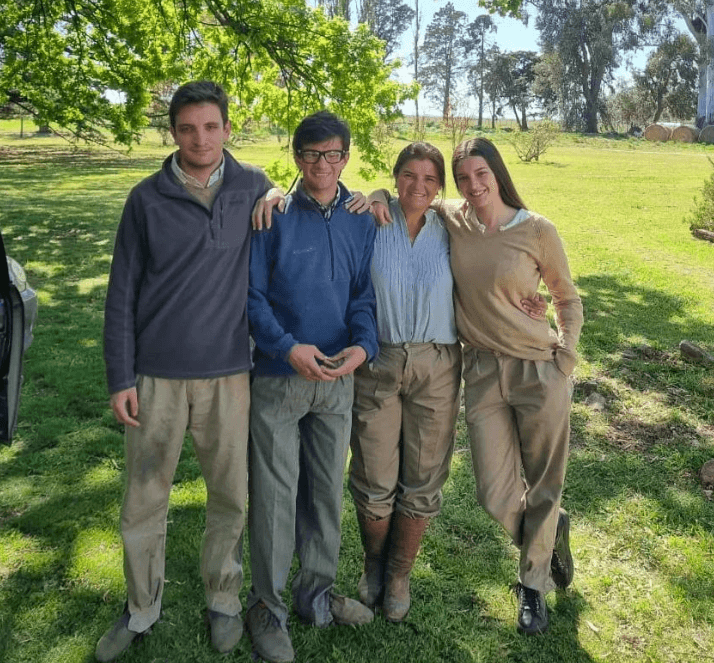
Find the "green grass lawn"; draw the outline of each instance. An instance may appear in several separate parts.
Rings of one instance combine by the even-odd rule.
[[[712,168],[707,160],[714,147],[564,136],[536,163],[519,163],[505,133],[493,135],[528,206],[554,220],[565,242],[586,315],[574,398],[572,449],[563,503],[571,513],[576,575],[570,590],[548,596],[552,627],[545,637],[526,638],[515,633],[515,601],[508,587],[516,578],[517,552],[476,504],[465,430],[461,428],[451,476],[445,488],[444,510],[427,533],[412,578],[413,607],[405,623],[392,626],[380,618],[367,627],[318,630],[293,621],[292,634],[298,661],[349,663],[438,662],[714,662],[714,505],[702,492],[697,471],[714,453],[714,370],[681,359],[677,345],[684,338],[714,352],[714,245],[693,239],[684,219]],[[91,660],[96,641],[123,608],[124,592],[118,520],[122,492],[123,435],[108,409],[101,349],[103,304],[115,230],[128,189],[157,168],[169,150],[152,137],[127,156],[107,150],[71,147],[57,138],[18,138],[19,126],[0,124],[0,223],[8,252],[24,265],[41,303],[35,341],[26,356],[24,390],[19,426],[13,446],[0,448],[0,662],[65,663]],[[197,555],[203,527],[205,490],[189,441],[176,475],[170,513],[163,617],[152,633],[120,660],[133,663],[222,661],[226,658],[210,650]],[[344,508],[342,554],[337,588],[354,597],[361,568],[361,549],[353,507],[348,496]],[[234,152],[238,158],[264,166],[281,154],[278,142],[242,143]],[[355,188],[393,187],[387,176],[369,183],[355,176],[360,156],[354,153],[344,179]],[[608,399],[604,412],[593,411],[584,401],[594,388]],[[245,637],[230,660],[250,661],[250,642]],[[448,159],[451,151],[447,140],[436,140]],[[246,547],[246,589],[250,583],[250,565]],[[446,197],[457,196],[450,181]]]

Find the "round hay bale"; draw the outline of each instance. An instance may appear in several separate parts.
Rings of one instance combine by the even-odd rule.
[[[670,139],[672,132],[671,128],[658,124],[652,124],[645,128],[644,135],[645,139],[651,141],[664,142]]]
[[[714,125],[708,125],[702,129],[699,135],[699,142],[707,143],[710,144],[714,143]]]
[[[681,125],[672,130],[671,140],[680,142],[691,143],[697,142],[700,132],[696,127],[687,125]]]

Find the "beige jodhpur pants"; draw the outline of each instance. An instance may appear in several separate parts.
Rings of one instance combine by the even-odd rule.
[[[413,518],[433,517],[439,513],[442,499],[441,489],[448,477],[454,442],[454,427],[460,404],[461,352],[459,344],[407,343],[399,345],[381,344],[379,355],[373,364],[363,364],[355,371],[355,393],[352,418],[351,448],[352,452],[349,487],[357,509],[369,519],[382,519],[397,510]]]
[[[179,459],[186,429],[190,431],[207,489],[206,522],[201,554],[201,570],[208,608],[229,615],[239,615],[241,605],[238,596],[242,583],[242,536],[244,527],[247,486],[247,446],[250,397],[248,372],[214,379],[180,380],[139,376],[137,383],[140,428],[126,427],[126,487],[121,516],[121,530],[124,547],[124,570],[127,586],[130,630],[144,631],[159,618],[165,574],[166,519],[172,482]]]
[[[549,572],[568,453],[570,400],[569,380],[552,361],[530,361],[484,351],[466,346],[464,352],[465,408],[479,501],[490,515],[504,527],[520,550],[520,583],[546,593],[555,587]]]

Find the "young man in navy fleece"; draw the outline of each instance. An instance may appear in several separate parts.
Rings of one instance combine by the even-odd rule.
[[[324,110],[302,120],[293,137],[294,160],[303,175],[294,194],[287,197],[284,213],[274,215],[273,229],[255,233],[252,240],[248,308],[251,331],[255,344],[250,431],[250,496],[249,515],[252,585],[248,600],[247,625],[257,651],[266,661],[289,662],[295,657],[287,628],[288,609],[282,597],[295,550],[301,566],[292,583],[294,609],[302,619],[319,626],[368,623],[374,615],[366,606],[333,592],[339,549],[344,464],[350,435],[354,369],[377,354],[375,299],[369,272],[376,230],[371,214],[349,214],[342,205],[351,195],[338,179],[349,158],[350,133],[346,123]]]
[[[171,132],[179,149],[166,159],[161,170],[138,184],[128,197],[117,234],[105,310],[105,357],[112,410],[126,430],[126,488],[121,516],[127,603],[123,614],[99,641],[95,655],[100,662],[114,660],[159,619],[164,582],[166,519],[171,486],[187,427],[191,433],[207,489],[206,524],[200,561],[213,646],[223,653],[232,650],[240,639],[243,626],[238,595],[243,577],[241,560],[247,486],[247,455],[250,353],[246,308],[250,243],[250,210],[271,185],[260,169],[236,161],[223,147],[230,133],[227,96],[215,82],[190,82],[176,90],[169,108]]]

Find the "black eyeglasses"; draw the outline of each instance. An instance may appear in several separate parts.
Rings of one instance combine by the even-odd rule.
[[[300,150],[296,152],[300,158],[305,162],[313,165],[319,161],[320,157],[324,157],[325,161],[330,164],[334,164],[341,161],[348,152],[344,150],[329,150],[325,151],[309,150]]]

